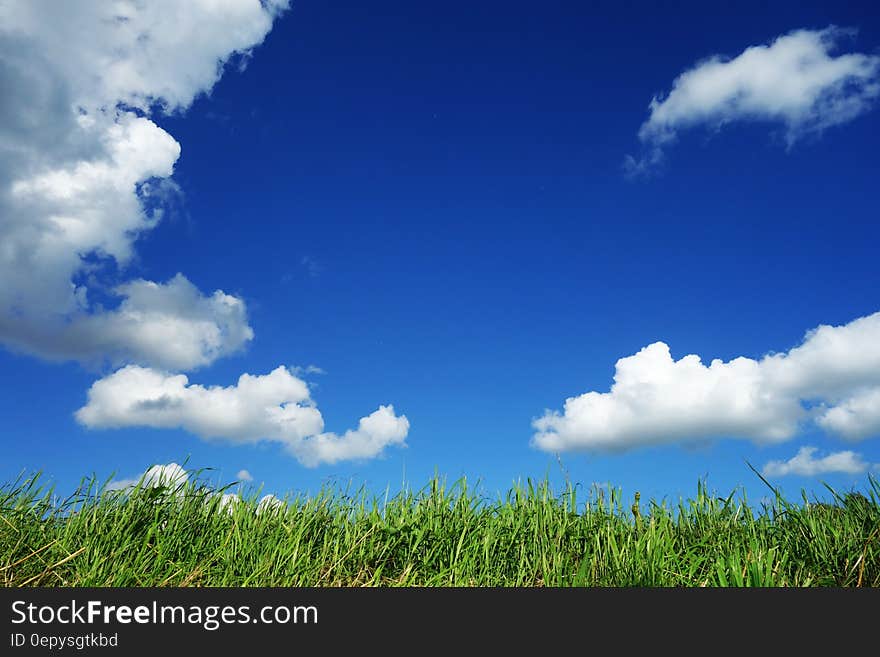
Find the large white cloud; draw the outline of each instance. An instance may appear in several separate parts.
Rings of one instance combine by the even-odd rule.
[[[289,6],[288,0],[126,0],[61,3],[51,0],[11,0],[0,5],[0,187],[0,345],[46,358],[122,368],[95,383],[77,419],[90,427],[181,427],[201,436],[238,442],[277,441],[307,465],[378,455],[386,445],[404,442],[409,422],[384,406],[342,436],[323,432],[323,418],[310,398],[306,384],[281,367],[265,377],[245,375],[229,388],[190,385],[186,376],[168,373],[196,369],[244,347],[253,337],[244,300],[219,290],[205,295],[181,273],[162,283],[127,276],[138,237],[162,221],[164,201],[179,190],[171,178],[182,147],[153,120],[159,115],[186,110],[198,95],[209,93],[232,57],[242,64],[271,29],[274,19]]]
[[[173,0],[80,0],[60,3],[55,0],[6,0],[0,7],[0,21],[3,31],[26,40],[47,60],[58,77],[66,81],[77,104],[88,108],[110,106],[120,103],[145,110],[157,102],[169,109],[186,108],[198,94],[208,91],[222,75],[224,63],[235,53],[247,53],[262,41],[271,28],[273,19],[290,5],[288,0],[189,0],[184,3]]]
[[[161,428],[182,428],[205,439],[218,439],[240,444],[267,441],[277,442],[305,465],[310,466],[350,459],[364,459],[378,456],[387,446],[404,444],[410,424],[405,416],[396,416],[392,406],[382,406],[367,417],[361,418],[358,428],[340,436],[325,432],[323,418],[310,396],[307,384],[282,366],[266,375],[242,375],[236,385],[227,387],[206,387],[190,383],[185,375],[174,375],[134,365],[130,365],[93,384],[88,393],[88,403],[76,413],[77,420],[90,428],[115,428],[137,426]]]
[[[16,317],[0,317],[0,331],[6,329],[7,343],[24,351],[59,360],[73,359],[93,363],[104,361],[119,365],[129,362],[154,364],[162,368],[188,370],[211,363],[219,357],[233,353],[253,338],[253,332],[248,324],[245,304],[241,299],[218,290],[206,297],[182,275],[178,274],[166,283],[156,283],[139,279],[117,286],[112,293],[123,300],[116,309],[100,312],[81,312],[57,321],[26,321]]]
[[[617,360],[614,382],[609,392],[588,392],[566,400],[562,412],[548,410],[534,422],[533,445],[550,452],[573,450],[621,451],[643,446],[688,442],[719,437],[742,438],[765,444],[784,442],[794,437],[804,423],[815,419],[821,427],[851,440],[880,435],[877,389],[869,386],[880,386],[880,311],[842,326],[821,326],[807,333],[802,344],[788,351],[755,359],[740,357],[728,362],[715,359],[707,367],[697,355],[687,355],[675,361],[665,343],[657,341],[631,356]]]
[[[779,477],[791,475],[810,476],[833,473],[860,474],[866,472],[869,466],[860,455],[850,451],[844,451],[833,453],[821,458],[813,458],[818,448],[806,446],[801,448],[795,456],[786,461],[769,461],[762,469],[763,475],[769,477]]]
[[[59,2],[51,0],[11,0],[0,4],[0,161],[0,344],[53,359],[102,360],[181,368],[197,367],[243,346],[252,337],[243,302],[220,291],[204,296],[181,276],[163,284],[136,281],[120,284],[118,274],[131,262],[137,237],[161,221],[161,199],[175,185],[169,180],[181,151],[179,143],[150,118],[152,114],[185,110],[199,94],[208,93],[235,52],[243,56],[262,41],[288,0],[208,0],[139,2],[135,0]],[[132,318],[143,317],[150,328],[133,330]],[[194,312],[179,304],[182,293],[194,301]],[[160,322],[164,334],[156,340]]]
[[[750,47],[733,59],[715,55],[699,63],[676,78],[668,95],[654,97],[650,104],[650,116],[639,129],[639,137],[647,150],[641,158],[627,157],[627,167],[633,174],[642,171],[662,160],[664,146],[675,140],[679,131],[702,124],[715,129],[734,121],[765,121],[783,125],[789,146],[806,133],[817,133],[829,127],[849,121],[871,108],[880,96],[880,56],[857,53],[833,54],[843,40],[852,36],[853,31],[831,26],[821,30],[797,30],[779,37],[769,44]]]

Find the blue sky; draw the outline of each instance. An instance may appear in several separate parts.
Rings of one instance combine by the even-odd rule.
[[[353,481],[377,490],[424,484],[433,473],[482,481],[490,495],[526,477],[608,483],[658,499],[693,495],[701,477],[722,494],[743,485],[754,501],[767,493],[746,460],[795,497],[802,487],[821,495],[823,481],[842,489],[863,488],[880,463],[880,335],[876,201],[880,139],[880,15],[872,3],[738,3],[734,6],[551,2],[543,3],[271,2],[239,1],[224,15],[198,4],[130,6],[83,2],[66,17],[43,2],[9,3],[0,21],[0,186],[0,280],[0,378],[1,481],[39,470],[68,491],[86,474],[134,478],[154,464],[183,463],[228,483],[244,468],[266,492],[314,491],[324,483]]]

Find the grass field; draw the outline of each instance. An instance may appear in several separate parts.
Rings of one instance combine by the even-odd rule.
[[[515,487],[497,499],[482,497],[462,480],[448,486],[436,478],[422,489],[379,498],[330,488],[310,497],[291,498],[282,507],[259,506],[257,493],[225,506],[219,493],[197,478],[182,487],[137,487],[121,491],[108,489],[95,480],[85,480],[76,494],[60,502],[38,475],[0,487],[0,583],[5,586],[710,586],[880,586],[880,481],[869,476],[867,494],[833,492],[834,504],[810,503],[805,492],[797,505],[777,495],[775,501],[756,510],[733,494],[726,498],[713,497],[700,482],[695,497],[671,505],[621,499],[619,492],[594,489],[588,494],[574,486],[555,494],[546,482]]]

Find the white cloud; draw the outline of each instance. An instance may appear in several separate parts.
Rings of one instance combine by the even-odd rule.
[[[706,366],[697,355],[688,355],[676,361],[665,343],[657,341],[631,356],[617,360],[614,382],[609,392],[590,392],[566,399],[562,413],[549,410],[534,422],[533,445],[547,451],[585,450],[615,452],[644,446],[687,442],[719,437],[742,438],[769,445],[793,439],[802,424],[814,418],[824,428],[848,438],[863,438],[880,433],[876,391],[865,393],[866,386],[880,386],[880,312],[840,326],[821,326],[807,333],[802,344],[786,353],[768,355],[758,360],[742,357],[726,362],[716,359]],[[807,410],[811,404],[819,410]]]
[[[822,325],[807,332],[802,344],[786,353],[773,354],[764,358],[762,362],[773,387],[806,399],[821,398],[838,400],[847,397],[865,386],[880,384],[880,312],[856,319],[843,326]]]
[[[392,406],[382,406],[370,415],[361,419],[357,430],[347,432],[342,436],[324,432],[323,417],[312,401],[307,384],[282,366],[266,375],[243,374],[235,387],[206,387],[190,383],[186,375],[173,375],[132,364],[94,383],[88,393],[88,404],[76,412],[77,421],[91,428],[116,428],[134,426],[162,428],[181,428],[207,439],[220,439],[240,444],[267,441],[278,442],[303,463],[309,466],[349,459],[363,459],[377,456],[389,445],[404,445],[409,426],[406,416],[396,416]]]
[[[128,426],[147,426],[161,428],[181,427],[206,438],[226,438],[239,442],[255,442],[262,439],[297,440],[322,430],[322,418],[311,402],[306,384],[281,367],[264,376],[241,375],[237,385],[229,387],[190,385],[186,374],[172,375],[132,364],[94,383],[88,393],[88,404],[76,412],[76,418],[87,426],[95,428],[116,428]]]
[[[294,366],[290,368],[293,373],[298,376],[313,374],[321,375],[326,374],[325,370],[317,366],[311,364],[305,367],[301,366]]]
[[[301,258],[301,264],[305,269],[309,276],[309,277],[314,278],[318,277],[322,272],[324,268],[314,257],[306,255]]]
[[[539,433],[533,438],[537,446],[548,451],[562,451],[581,448],[612,451],[653,444],[664,444],[701,439],[714,434],[731,434],[769,443],[786,440],[794,434],[802,409],[795,398],[763,395],[764,375],[758,362],[743,357],[729,362],[714,360],[707,368],[695,354],[673,361],[667,344],[658,342],[644,348],[635,355],[617,360],[614,384],[608,393],[590,392],[566,400],[563,414],[548,412],[533,424]]]
[[[140,477],[112,481],[106,486],[107,490],[127,490],[140,486],[144,488],[155,488],[164,487],[176,495],[182,495],[189,480],[189,475],[183,467],[174,462],[163,465],[153,465]],[[244,502],[240,495],[232,493],[225,493],[206,497],[205,504],[217,503],[217,512],[223,512],[232,515],[237,505]],[[256,510],[258,514],[268,511],[280,509],[283,504],[276,496],[269,494],[261,498]],[[240,472],[237,478],[242,479]]]
[[[0,316],[0,332],[4,333],[8,343],[22,350],[56,360],[73,359],[96,364],[106,361],[118,366],[127,362],[150,363],[163,368],[188,370],[209,364],[219,357],[234,353],[253,338],[253,332],[247,322],[246,306],[242,300],[218,290],[206,297],[183,275],[179,274],[164,284],[138,279],[119,286],[112,293],[123,300],[113,311],[83,312],[64,317],[35,321],[31,318]]]
[[[111,481],[107,484],[106,489],[111,491],[118,490],[123,490],[131,488],[137,485],[141,478],[129,478]]]
[[[862,391],[846,399],[838,405],[827,410],[817,419],[817,423],[828,431],[836,433],[849,440],[858,440],[880,435],[880,387],[874,387]]]
[[[140,477],[113,481],[107,486],[107,490],[119,490],[131,488],[139,485],[146,488],[166,487],[173,490],[180,491],[188,484],[188,475],[184,469],[175,462],[164,465],[155,465],[151,467]]]
[[[813,454],[818,450],[814,447],[802,447],[795,456],[787,461],[770,461],[762,469],[763,475],[769,477],[779,477],[791,475],[812,476],[829,473],[861,474],[868,470],[869,466],[861,456],[851,451],[844,451],[830,454],[822,458],[814,458]]]
[[[241,469],[236,475],[236,479],[240,481],[247,482],[253,481],[253,477],[249,471],[245,469]]]
[[[284,503],[274,495],[268,494],[261,498],[256,509],[256,514],[260,515],[263,514],[272,514],[279,513],[284,508]]]
[[[342,436],[332,433],[319,433],[291,445],[291,450],[301,462],[310,467],[323,463],[330,464],[345,460],[372,458],[382,453],[386,446],[404,446],[409,429],[409,422],[405,415],[396,416],[392,405],[382,405],[370,415],[360,419],[358,429],[346,431]]]
[[[115,0],[80,0],[75,3],[58,3],[54,0],[9,0],[0,7],[0,25],[11,36],[25,39],[50,62],[58,77],[66,81],[70,94],[78,105],[88,107],[112,106],[119,102],[145,111],[157,102],[169,111],[187,108],[197,95],[208,92],[221,76],[224,63],[235,53],[247,53],[262,42],[277,15],[289,5],[288,0],[191,0],[182,5],[176,0]]]
[[[179,488],[187,484],[188,480],[188,476],[186,472],[179,464],[173,462],[166,465],[155,465],[148,469],[144,476],[144,485],[148,487],[155,487],[164,486],[172,488]]]
[[[647,151],[639,158],[627,157],[626,165],[631,173],[642,173],[663,159],[663,148],[674,141],[679,131],[699,125],[717,128],[734,121],[764,121],[783,125],[789,146],[806,133],[818,133],[829,127],[849,121],[870,109],[880,95],[880,56],[857,53],[832,54],[853,31],[831,26],[821,30],[797,30],[776,38],[771,44],[749,47],[733,59],[716,55],[699,63],[676,78],[669,93],[662,97],[655,96],[650,103],[650,116],[640,128],[639,137]]]
[[[182,427],[202,436],[241,442],[276,440],[309,464],[378,455],[386,445],[403,443],[409,424],[382,407],[342,437],[323,432],[323,419],[311,400],[306,385],[282,368],[262,377],[242,376],[237,386],[226,388],[189,385],[186,376],[165,373],[197,369],[245,347],[253,338],[244,300],[219,290],[204,294],[181,273],[164,283],[132,278],[127,268],[136,258],[136,240],[161,222],[167,196],[182,193],[171,179],[182,146],[154,121],[159,115],[185,111],[200,94],[208,94],[232,58],[241,66],[271,30],[274,19],[289,6],[288,0],[126,0],[59,3],[52,0],[11,0],[0,3],[0,164],[0,345],[51,360],[73,360],[100,366],[108,364],[123,368],[91,386],[88,404],[76,414],[81,423],[97,427]]]
[[[234,512],[236,506],[242,502],[241,497],[235,494],[230,493],[226,493],[221,495],[217,503],[218,505],[217,510],[220,512],[224,512],[231,516]]]
[[[181,150],[175,139],[149,118],[156,113],[185,110],[199,94],[207,93],[222,74],[225,62],[235,53],[245,55],[263,40],[287,1],[212,0],[136,2],[131,0],[60,3],[49,0],[14,0],[0,4],[0,170],[0,308],[0,342],[10,348],[53,359],[105,360],[184,369],[195,368],[242,347],[252,337],[243,301],[219,291],[205,297],[181,275],[163,285],[140,280],[117,285],[113,268],[123,272],[134,256],[134,241],[162,221],[161,203]],[[109,301],[120,306],[107,308],[101,296],[110,288]],[[182,294],[194,300],[194,306],[177,304]]]

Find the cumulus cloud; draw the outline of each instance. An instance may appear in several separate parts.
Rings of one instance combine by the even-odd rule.
[[[699,63],[676,78],[668,95],[654,97],[649,105],[650,115],[640,128],[638,135],[646,151],[638,158],[628,156],[625,164],[630,174],[642,173],[662,161],[665,147],[674,141],[680,131],[700,125],[715,129],[734,121],[763,121],[782,125],[789,146],[806,134],[820,132],[832,126],[847,122],[872,108],[880,94],[880,56],[857,53],[833,54],[844,40],[853,36],[854,31],[830,26],[821,30],[796,30],[777,38],[770,44],[749,47],[733,59],[716,55]]]
[[[165,488],[176,495],[181,496],[189,480],[189,473],[181,466],[173,462],[168,464],[158,464],[151,467],[140,477],[112,481],[107,486],[107,490],[128,490],[139,486],[143,488]],[[236,507],[243,502],[242,496],[234,493],[224,493],[217,495],[211,495],[205,498],[206,505],[216,503],[218,512],[223,512],[232,515]],[[274,495],[268,494],[261,498],[256,508],[257,514],[281,510],[284,503]]]
[[[666,343],[658,342],[644,348],[635,355],[620,359],[616,365],[615,383],[609,393],[590,392],[566,400],[563,414],[549,413],[535,422],[537,446],[550,451],[562,451],[568,448],[580,446],[603,450],[616,450],[640,444],[659,444],[704,438],[707,432],[743,435],[765,442],[785,440],[794,433],[801,410],[796,399],[771,397],[760,394],[764,382],[758,362],[743,357],[726,363],[716,359],[707,368],[697,355],[688,355],[675,362]]]
[[[153,115],[185,110],[198,95],[209,92],[231,57],[245,57],[268,33],[276,16],[287,6],[287,0],[195,0],[182,4],[173,0],[59,3],[48,0],[14,0],[0,4],[0,179],[0,321],[0,343],[17,350],[53,359],[124,362],[183,369],[197,367],[242,347],[252,336],[243,302],[220,291],[205,296],[181,275],[165,283],[134,281],[118,283],[118,277],[132,261],[136,239],[162,221],[162,196],[175,185],[169,181],[182,148],[175,139],[152,120]]]
[[[155,465],[151,467],[141,476],[137,478],[118,480],[112,482],[106,487],[110,490],[121,490],[140,486],[144,488],[151,488],[164,487],[179,491],[183,489],[188,482],[188,474],[181,466],[173,462],[165,465]]]
[[[817,419],[818,424],[828,431],[839,434],[843,437],[850,440],[860,440],[873,436],[880,435],[880,387],[874,387],[862,391],[848,398],[838,405],[827,410]]]
[[[162,428],[181,428],[209,440],[223,440],[239,444],[250,444],[265,441],[277,442],[308,467],[350,459],[364,459],[378,456],[387,446],[404,444],[409,427],[407,417],[395,415],[393,406],[382,406],[367,417],[361,418],[358,429],[348,431],[342,436],[324,432],[323,417],[311,398],[307,384],[282,366],[265,375],[242,374],[236,385],[225,387],[190,384],[187,375],[176,375],[134,365],[129,365],[94,383],[88,393],[88,403],[74,414],[78,421],[89,428],[117,428],[135,426]]]
[[[155,122],[162,115],[185,111],[199,95],[209,93],[232,59],[241,68],[289,4],[288,0],[171,0],[58,3],[52,0],[11,0],[0,5],[0,191],[0,346],[45,358],[122,368],[91,386],[88,404],[75,415],[82,424],[93,427],[180,427],[204,437],[247,443],[268,440],[280,442],[299,459],[309,464],[375,456],[388,444],[402,444],[409,427],[405,417],[396,418],[391,407],[381,407],[344,436],[323,432],[323,420],[304,383],[282,367],[265,376],[244,375],[230,388],[190,385],[186,376],[173,373],[194,370],[241,349],[253,339],[244,300],[220,290],[205,294],[181,273],[159,282],[134,278],[129,272],[138,238],[162,221],[167,198],[182,193],[171,178],[182,146]]]
[[[645,446],[687,442],[720,437],[748,439],[761,444],[781,443],[794,437],[804,423],[814,420],[823,428],[849,439],[860,439],[880,434],[877,389],[880,384],[880,311],[841,326],[821,326],[807,333],[802,344],[784,353],[771,354],[758,359],[742,357],[726,362],[716,359],[705,365],[697,354],[674,360],[667,344],[658,341],[616,362],[614,381],[609,392],[590,392],[566,399],[562,412],[550,410],[534,421],[533,446],[552,452],[583,450],[614,452]]]
[[[797,454],[787,461],[769,461],[762,469],[763,475],[769,477],[779,477],[791,475],[797,475],[807,477],[830,473],[862,474],[869,468],[869,464],[864,461],[861,456],[851,451],[836,452],[822,458],[813,458],[818,448],[809,446],[800,448]]]
[[[310,436],[306,439],[292,445],[291,450],[302,463],[312,467],[322,463],[330,464],[345,460],[372,458],[380,454],[386,446],[404,446],[409,429],[409,422],[405,415],[396,416],[392,405],[381,405],[378,409],[369,415],[360,419],[357,430],[347,430],[342,436],[324,432]]]
[[[231,516],[234,513],[235,509],[242,501],[241,497],[232,493],[226,493],[221,495],[217,502],[217,510],[220,512],[224,512]]]
[[[68,83],[72,94],[80,105],[97,107],[119,103],[145,110],[158,103],[168,110],[187,107],[197,95],[208,91],[222,75],[224,63],[235,53],[246,54],[262,41],[271,28],[273,19],[289,5],[288,0],[192,0],[183,6],[174,0],[153,0],[148,3],[135,0],[118,0],[112,3],[95,0],[59,4],[53,0],[14,0],[3,3],[0,14],[4,31],[25,37],[52,63],[53,70]]]
[[[245,469],[241,469],[236,475],[236,479],[240,481],[247,482],[253,481],[253,477],[249,471]]]
[[[181,273],[165,283],[158,283],[139,279],[117,286],[112,293],[122,300],[116,309],[99,312],[79,312],[66,317],[57,316],[56,321],[17,316],[0,316],[0,331],[4,332],[8,344],[30,353],[57,360],[73,359],[91,363],[109,362],[114,365],[129,363],[152,363],[161,368],[188,370],[209,364],[219,357],[234,353],[253,338],[253,332],[247,321],[246,307],[242,300],[218,290],[206,297]]]
[[[257,506],[256,511],[257,515],[268,514],[273,514],[281,512],[285,503],[274,495],[268,494],[261,498]]]

